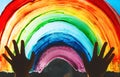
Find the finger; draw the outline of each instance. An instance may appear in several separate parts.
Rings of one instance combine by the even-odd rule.
[[[16,55],[19,55],[19,52],[17,44],[15,40],[13,40],[14,50],[15,48]]]
[[[97,56],[97,50],[98,42],[95,42],[93,53],[93,58],[96,58]]]
[[[10,50],[6,45],[5,48],[7,52],[12,59],[14,58],[14,56]]]
[[[113,58],[114,58],[115,54],[112,54],[107,61],[107,65],[109,65]]]
[[[83,62],[85,66],[86,67],[87,67],[88,61],[84,53],[82,51],[81,55]]]
[[[25,51],[24,42],[25,41],[21,40],[21,50],[20,50],[22,55],[25,56]]]
[[[12,64],[12,61],[4,54],[2,54],[3,57],[11,64]]]
[[[35,53],[33,51],[30,59],[30,65],[32,66],[34,62],[35,57]]]
[[[105,51],[106,45],[107,47],[107,42],[105,42],[101,50],[99,57],[103,58],[103,56]]]
[[[105,57],[106,58],[103,58],[107,60],[110,56],[114,50],[114,47],[112,47]]]

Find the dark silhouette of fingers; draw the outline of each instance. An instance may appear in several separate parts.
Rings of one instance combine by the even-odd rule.
[[[35,53],[33,51],[30,59],[30,63],[31,67],[34,62],[35,57]]]
[[[110,56],[114,50],[114,47],[112,47],[105,57],[106,58],[103,58],[107,60]]]
[[[21,50],[20,50],[22,55],[25,56],[25,51],[24,42],[25,41],[21,40]]]
[[[14,56],[10,50],[6,45],[5,48],[7,52],[12,59],[14,58]]]
[[[101,50],[99,57],[103,58],[106,46],[107,46],[107,42],[105,42]]]
[[[19,55],[19,50],[17,44],[15,40],[13,40],[14,50],[15,48],[16,55]]]
[[[97,52],[98,42],[95,42],[93,53],[93,58],[97,57]]]
[[[13,62],[4,54],[1,55],[11,64]]]
[[[112,54],[107,61],[108,66],[109,64],[112,60],[114,58],[115,54]]]
[[[85,66],[86,68],[88,64],[88,61],[84,53],[82,51],[81,55],[83,62]]]

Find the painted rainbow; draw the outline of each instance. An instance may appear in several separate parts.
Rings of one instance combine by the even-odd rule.
[[[120,71],[120,19],[116,12],[103,0],[13,0],[12,2],[8,4],[8,5],[3,12],[0,17],[0,54],[4,53],[6,53],[6,52],[3,46],[8,45],[12,51],[13,49],[12,42],[11,42],[14,38],[17,42],[19,46],[20,45],[20,41],[23,40],[25,41],[26,55],[29,60],[32,51],[34,51],[36,56],[35,58],[35,62],[33,66],[33,70],[39,72],[40,72],[53,60],[57,58],[60,58],[66,61],[77,70],[81,72],[85,72],[84,66],[81,58],[80,55],[81,52],[85,53],[86,56],[89,61],[92,58],[94,44],[97,40],[99,44],[99,49],[100,49],[102,45],[106,40],[109,44],[105,52],[106,54],[110,47],[114,46],[115,48],[115,56],[110,65],[109,66],[107,71],[111,71],[118,72]],[[5,59],[0,55],[0,71],[12,71],[11,67]]]

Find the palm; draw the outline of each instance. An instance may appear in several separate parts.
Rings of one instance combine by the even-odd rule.
[[[112,52],[113,52],[114,48],[112,47],[105,57],[103,57],[107,43],[104,43],[104,44],[101,50],[100,55],[97,55],[97,47],[98,45],[96,41],[94,48],[93,56],[90,62],[87,60],[84,54],[82,54],[83,61],[85,66],[86,72],[92,77],[97,77],[95,76],[101,77],[105,72],[108,66],[112,59],[113,59],[114,55]]]
[[[30,64],[30,60],[28,60],[25,56],[21,55],[20,55],[16,56],[16,57],[12,59],[12,64],[11,64],[14,71],[19,72],[24,70],[24,71],[28,72],[30,69],[32,65]]]

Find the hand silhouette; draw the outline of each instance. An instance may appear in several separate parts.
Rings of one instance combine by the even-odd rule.
[[[83,53],[82,52],[82,56],[84,64],[86,71],[89,76],[90,77],[103,77],[104,74],[109,64],[113,58],[114,56],[114,54],[112,53],[114,49],[114,47],[110,48],[109,52],[105,55],[105,58],[104,55],[105,49],[107,45],[107,42],[105,42],[103,46],[99,55],[97,55],[97,49],[98,43],[96,42],[94,46],[93,56],[90,62],[89,62]]]
[[[11,58],[12,59],[8,58],[4,53],[3,56],[10,64],[11,64],[12,68],[15,73],[15,76],[18,77],[28,77],[29,75],[29,71],[31,68],[34,61],[34,57],[35,57],[34,53],[32,53],[30,60],[27,59],[25,55],[24,41],[22,39],[21,42],[21,46],[20,53],[17,45],[17,44],[15,40],[13,40],[14,49],[16,54],[17,55],[13,55],[9,48],[6,46],[5,47],[5,48],[7,52]]]

